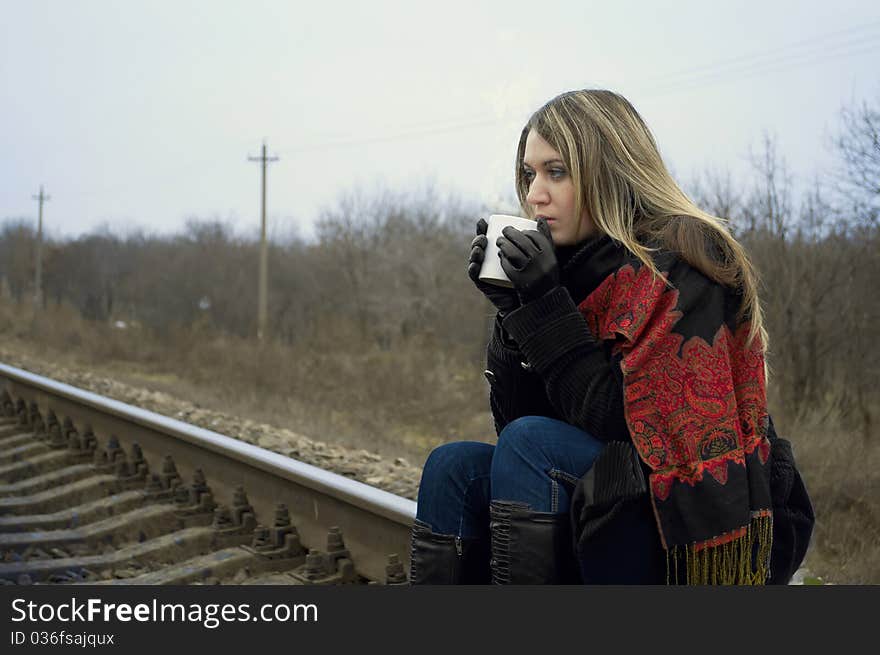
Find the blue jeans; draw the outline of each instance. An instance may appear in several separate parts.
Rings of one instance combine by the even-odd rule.
[[[526,416],[509,423],[499,435],[497,446],[478,442],[456,442],[442,445],[431,452],[424,466],[417,500],[417,518],[430,525],[435,533],[456,535],[462,537],[487,537],[489,529],[489,504],[491,500],[526,502],[535,512],[566,513],[570,506],[570,496],[575,485],[591,466],[604,447],[604,443],[575,426],[548,417]]]

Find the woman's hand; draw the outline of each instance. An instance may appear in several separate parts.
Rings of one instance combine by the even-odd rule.
[[[522,305],[541,297],[559,285],[559,269],[552,241],[550,230],[545,218],[540,218],[537,224],[537,230],[521,231],[509,226],[502,230],[502,236],[498,238],[497,243],[500,251],[502,268],[512,282]]]
[[[519,297],[514,289],[506,288],[484,282],[479,279],[479,275],[484,259],[487,242],[486,234],[488,226],[486,221],[480,218],[476,227],[476,235],[471,244],[471,251],[468,266],[468,275],[475,285],[490,301],[496,308],[502,317],[518,308],[520,304]]]

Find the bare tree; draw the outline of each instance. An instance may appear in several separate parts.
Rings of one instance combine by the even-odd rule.
[[[840,112],[841,126],[833,140],[833,144],[841,164],[837,177],[842,194],[858,209],[860,222],[876,223],[880,212],[880,96],[877,104],[872,105],[867,101],[843,107]]]

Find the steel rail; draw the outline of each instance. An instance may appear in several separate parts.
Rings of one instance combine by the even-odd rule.
[[[51,412],[59,421],[68,420],[77,431],[92,431],[100,444],[115,436],[124,448],[138,443],[152,471],[158,471],[166,457],[170,456],[182,478],[187,481],[201,468],[216,500],[222,503],[232,504],[236,487],[243,487],[260,523],[269,525],[276,503],[286,503],[303,544],[311,548],[322,549],[330,526],[339,526],[358,573],[372,580],[384,580],[389,555],[396,553],[407,571],[409,563],[409,536],[417,504],[413,501],[225,435],[111,399],[10,366],[0,363],[0,389],[36,408],[44,418]]]

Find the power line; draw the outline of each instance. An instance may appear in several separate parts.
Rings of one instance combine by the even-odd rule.
[[[844,29],[813,36],[770,49],[671,73],[654,78],[654,84],[646,90],[645,95],[656,96],[686,91],[702,86],[765,74],[776,73],[810,64],[870,53],[880,47],[880,33],[870,33],[880,25],[879,20]],[[479,116],[475,115],[456,122],[452,119],[417,124],[403,132],[352,139],[335,139],[314,143],[306,143],[282,150],[280,154],[296,154],[320,150],[352,147],[398,141],[405,141],[423,137],[494,125],[510,120],[511,116]],[[79,191],[76,195],[89,195],[93,192]],[[830,40],[830,44],[820,48],[821,44]],[[838,37],[851,35],[842,41]],[[261,158],[249,158],[253,161],[261,161]],[[813,49],[803,51],[805,46]],[[266,160],[277,161],[277,157]]]
[[[667,74],[655,78],[657,82],[673,83],[677,77],[690,77],[704,72],[713,73],[727,67],[739,65],[753,60],[766,58],[777,53],[790,51],[803,45],[814,48],[823,41],[840,35],[873,30],[880,26],[880,20],[861,25],[817,35],[780,46],[776,48],[751,53],[728,59],[717,61],[713,63]],[[868,35],[868,38],[874,38],[878,34]]]
[[[285,154],[298,153],[330,148],[349,147],[353,146],[410,139],[429,135],[459,131],[465,129],[484,126],[498,123],[506,119],[494,117],[496,118],[486,118],[474,121],[414,131],[398,134],[364,138],[332,141],[300,146],[281,151]]]
[[[765,51],[744,55],[705,66],[680,71],[656,78],[663,84],[655,84],[646,91],[646,95],[661,95],[675,91],[685,91],[702,83],[711,84],[726,79],[731,75],[748,76],[782,71],[815,62],[823,57],[827,60],[868,53],[880,46],[880,33],[863,35],[828,46],[821,52],[788,52],[805,44],[815,47],[818,43],[840,35],[866,31],[880,26],[880,20],[867,24],[818,35]],[[509,118],[496,116],[437,126],[429,124],[423,129],[403,133],[353,139],[334,140],[298,146],[284,150],[283,154],[293,154],[318,150],[348,147],[404,140],[501,123]],[[836,51],[854,47],[858,49],[841,52]],[[774,58],[769,55],[784,53]]]
[[[781,72],[809,64],[868,53],[880,47],[880,34],[837,44],[824,49],[783,55],[778,57],[741,64],[731,67],[722,67],[716,71],[707,71],[690,77],[668,82],[655,84],[645,92],[650,95],[660,94],[693,88],[697,86],[769,73]]]

